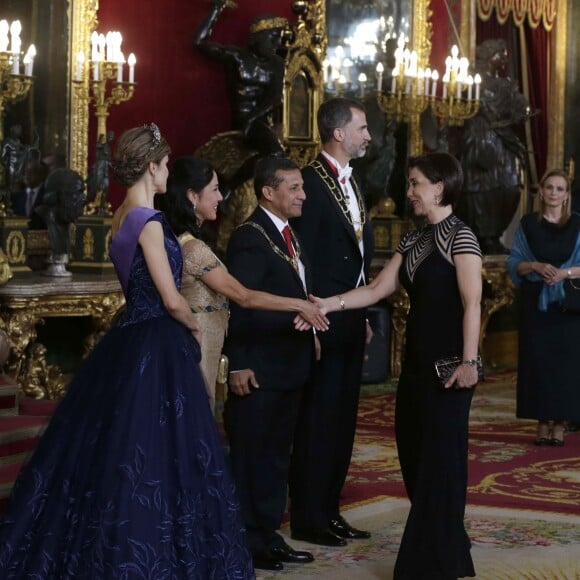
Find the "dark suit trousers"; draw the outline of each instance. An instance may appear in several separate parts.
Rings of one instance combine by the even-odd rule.
[[[322,358],[315,365],[311,379],[304,393],[296,431],[290,479],[291,507],[291,525],[293,529],[316,528],[325,528],[330,520],[339,516],[340,494],[348,472],[352,453],[356,425],[364,349],[365,325],[364,311],[339,312],[335,319],[331,319],[331,330],[328,338],[322,338]]]
[[[241,506],[242,514],[247,531],[247,543],[252,555],[281,543],[281,538],[275,532],[280,526],[286,507],[291,448],[295,430],[302,389],[277,391],[257,389],[244,398],[230,393],[226,402],[224,412],[224,424],[229,441],[232,470]]]

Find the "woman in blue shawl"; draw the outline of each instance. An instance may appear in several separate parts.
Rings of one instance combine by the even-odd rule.
[[[580,344],[580,313],[566,311],[563,307],[566,285],[578,286],[580,293],[580,215],[570,211],[570,179],[566,172],[551,169],[542,177],[538,194],[539,210],[523,217],[517,230],[508,261],[508,267],[511,278],[520,291],[520,310],[517,397],[517,417],[538,420],[535,445],[564,446],[564,429],[566,421],[580,421],[580,392],[577,373],[578,344]]]

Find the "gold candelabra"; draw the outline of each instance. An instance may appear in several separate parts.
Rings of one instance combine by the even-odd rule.
[[[469,63],[467,59],[458,57],[458,50],[456,46],[452,46],[451,55],[446,58],[446,70],[441,83],[441,91],[439,91],[439,74],[437,70],[425,69],[418,66],[417,52],[402,48],[403,38],[395,52],[396,64],[392,71],[390,91],[385,93],[382,89],[382,78],[384,70],[382,63],[377,63],[377,101],[381,110],[398,121],[413,122],[429,106],[436,117],[440,118],[448,126],[461,126],[466,120],[477,114],[480,104],[480,87],[481,79],[479,73],[473,77],[468,74]]]
[[[77,56],[77,66],[73,85],[79,99],[85,99],[94,104],[97,121],[97,136],[106,135],[106,122],[111,105],[117,105],[131,99],[135,89],[135,70],[136,58],[132,52],[127,60],[128,68],[128,79],[124,79],[124,71],[125,59],[121,50],[122,38],[120,32],[108,32],[106,36],[93,32],[91,39],[92,43],[92,55],[90,60],[85,61],[84,53],[80,52]]]
[[[9,26],[7,20],[3,19],[0,22],[0,143],[4,140],[3,123],[6,105],[24,99],[29,92],[33,82],[33,66],[36,53],[35,47],[31,44],[23,59],[20,51],[21,45],[20,35],[21,31],[21,24],[19,20],[13,21]],[[21,61],[24,66],[23,74],[21,74]],[[10,50],[7,49],[10,43]]]

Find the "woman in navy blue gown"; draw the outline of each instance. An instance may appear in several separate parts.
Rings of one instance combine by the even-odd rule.
[[[113,167],[118,180],[128,187],[126,198],[114,216],[110,254],[126,297],[126,313],[100,342],[73,379],[37,449],[16,482],[10,502],[0,521],[0,578],[5,579],[149,579],[244,580],[254,578],[251,558],[246,549],[234,487],[224,464],[224,454],[198,367],[200,353],[195,319],[179,290],[182,262],[180,246],[160,211],[153,210],[153,195],[165,192],[169,149],[156,124],[128,130],[118,141]]]

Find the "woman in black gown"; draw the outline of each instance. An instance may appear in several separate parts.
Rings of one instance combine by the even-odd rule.
[[[564,297],[564,285],[571,283],[580,288],[580,214],[571,213],[570,179],[566,172],[551,169],[540,181],[538,212],[525,215],[520,222],[508,260],[508,267],[513,281],[520,290],[519,348],[517,390],[517,417],[538,420],[535,445],[563,446],[564,442],[564,427],[567,420],[577,423],[580,419],[580,392],[578,381],[577,362],[580,340],[580,313],[562,311],[561,302]]]
[[[400,282],[408,293],[411,302],[406,324],[406,343],[402,374],[398,386],[395,417],[397,447],[404,481],[411,507],[395,566],[395,580],[448,580],[475,575],[470,552],[470,543],[464,525],[467,479],[468,421],[473,389],[478,380],[476,365],[480,324],[481,276],[481,252],[474,233],[452,213],[462,189],[462,170],[456,159],[445,153],[432,153],[410,159],[407,196],[415,215],[426,218],[426,226],[404,236],[395,254],[370,284],[342,295],[319,300],[323,310],[332,311],[360,308],[376,302],[396,291]],[[453,373],[444,387],[439,383],[434,366],[435,360],[459,355],[463,361]]]
[[[147,578],[179,580],[253,580],[252,560],[244,544],[243,530],[233,484],[227,472],[221,440],[209,406],[198,364],[201,350],[196,340],[197,324],[186,300],[179,293],[183,260],[180,246],[163,214],[153,208],[154,195],[165,192],[169,147],[154,124],[126,131],[117,144],[114,165],[115,177],[128,187],[126,197],[113,218],[110,252],[126,299],[126,311],[118,323],[104,336],[72,380],[37,449],[16,482],[11,500],[0,521],[0,578],[5,579],[129,580]]]

